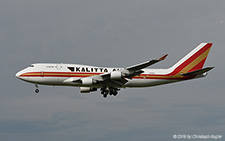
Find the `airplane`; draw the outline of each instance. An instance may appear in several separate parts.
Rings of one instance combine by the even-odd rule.
[[[87,65],[73,64],[51,63],[38,63],[32,64],[28,67],[16,73],[16,77],[22,80],[30,83],[34,83],[36,88],[34,92],[39,93],[38,85],[69,86],[80,87],[80,93],[89,93],[100,89],[102,95],[105,99],[109,95],[116,96],[121,88],[125,88],[148,87],[160,85],[177,82],[205,77],[208,71],[215,67],[210,67],[202,68],[205,62],[209,52],[212,46],[212,43],[202,43],[199,45],[184,57],[171,67],[167,69],[145,69],[152,65],[165,59],[168,54],[165,55],[157,59],[155,59],[131,66],[123,68],[119,68],[111,67],[113,68],[91,66]]]

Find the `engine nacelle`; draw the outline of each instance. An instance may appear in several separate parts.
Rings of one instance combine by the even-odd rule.
[[[92,85],[93,83],[93,79],[88,77],[86,78],[80,79],[82,80],[82,84],[85,85]]]
[[[110,73],[110,78],[115,80],[120,79],[123,77],[122,72],[118,71],[114,71]]]
[[[88,93],[93,91],[97,91],[97,88],[85,87],[80,87],[80,92],[83,93]]]

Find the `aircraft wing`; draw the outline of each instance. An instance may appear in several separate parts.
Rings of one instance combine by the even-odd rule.
[[[130,79],[135,76],[138,75],[139,75],[145,71],[141,70],[156,63],[165,59],[168,55],[168,54],[165,55],[157,59],[155,59],[148,61],[135,65],[128,67],[125,68],[120,70],[108,73],[101,74],[97,76],[96,76],[93,78],[99,80],[103,83],[105,82],[109,84],[117,86],[117,87],[120,86],[124,85],[125,83],[129,81],[127,78]]]
[[[139,75],[145,71],[141,70],[160,61],[164,60],[167,56],[168,54],[165,55],[157,59],[152,60],[148,61],[135,65],[119,70],[115,71],[92,76],[79,79],[71,78],[66,79],[64,82],[65,83],[79,83],[84,84],[87,82],[88,85],[95,84],[99,84],[103,86],[104,87],[120,87],[122,86],[130,80],[127,79],[132,79],[133,76]]]
[[[165,59],[168,55],[168,54],[165,55],[157,59],[155,59],[148,61],[135,65],[125,68],[127,70],[133,72],[131,71],[135,71],[143,69],[156,63]]]

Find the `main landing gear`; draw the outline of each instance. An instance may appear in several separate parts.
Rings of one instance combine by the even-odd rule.
[[[35,93],[39,93],[38,85],[36,84],[35,83],[36,90],[35,88]]]
[[[107,88],[101,88],[101,93],[105,99],[108,95],[108,94],[111,95],[116,96],[118,93],[119,89],[117,88],[111,88],[105,87]]]

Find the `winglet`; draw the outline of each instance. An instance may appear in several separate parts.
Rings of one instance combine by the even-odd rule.
[[[168,55],[169,54],[167,54],[163,56],[158,59],[160,61],[164,60]]]

